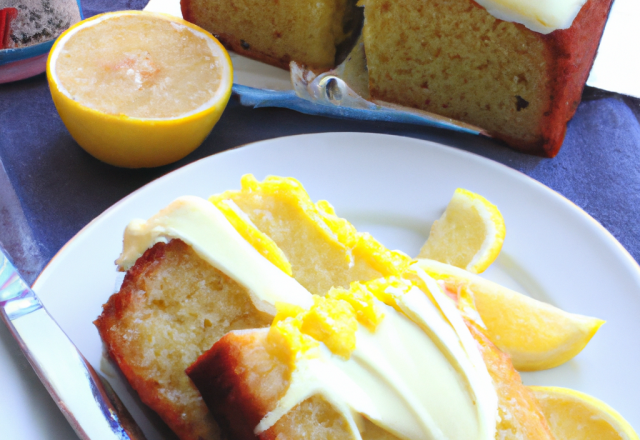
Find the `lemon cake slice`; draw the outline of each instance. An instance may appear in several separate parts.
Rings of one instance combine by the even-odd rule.
[[[488,431],[504,433],[504,439],[549,439],[547,425],[530,393],[522,384],[508,357],[500,352],[473,322],[478,319],[472,297],[463,292],[448,292],[402,253],[389,251],[367,234],[358,232],[345,220],[337,217],[327,201],[313,203],[297,180],[271,177],[260,183],[251,176],[244,176],[241,189],[213,196],[210,201],[195,197],[182,197],[148,220],[133,220],[125,230],[124,249],[117,263],[127,273],[120,291],[109,299],[96,323],[107,351],[146,405],[156,411],[181,439],[221,439],[220,427],[234,438],[242,438],[262,423],[261,438],[274,438],[279,434],[309,438],[307,419],[318,422],[317,438],[340,438],[365,428],[364,439],[403,438],[446,430],[483,433],[479,439],[492,438]],[[353,403],[366,418],[355,417],[327,393],[317,396],[312,385],[284,402],[280,400],[291,390],[297,353],[346,359],[372,355],[366,363],[354,366],[355,370],[382,371],[388,357],[397,368],[409,368],[398,376],[400,385],[400,414],[416,414],[398,425],[363,398],[349,380],[344,391],[353,390]],[[420,365],[441,359],[429,377],[443,377],[439,384],[449,383],[454,388],[429,393],[444,396],[457,387],[455,409],[464,407],[471,426],[455,425],[445,413],[434,422],[429,414],[451,406],[450,402],[426,403],[421,389],[437,384],[424,384],[411,391],[418,369],[415,358]],[[224,399],[209,403],[213,416],[185,370],[213,345],[212,358],[224,358],[207,367],[224,369],[210,377],[228,377],[221,382],[212,378]],[[377,342],[358,347],[378,327],[387,329],[378,334],[392,353],[376,351]],[[422,348],[416,354],[412,344],[398,343],[415,339]],[[317,372],[329,364],[308,364]],[[492,395],[497,398],[496,409],[487,401]],[[501,416],[487,424],[488,413]],[[447,295],[455,300],[464,314],[459,313]],[[410,337],[396,332],[405,327]],[[324,378],[329,387],[333,376]],[[240,425],[244,435],[234,431]],[[381,397],[390,390],[380,389]]]
[[[405,255],[387,250],[369,235],[357,232],[347,221],[335,216],[327,202],[312,203],[301,185],[293,179],[271,178],[260,184],[249,175],[243,179],[243,189],[212,197],[213,203],[193,196],[179,199],[147,221],[133,220],[125,231],[124,248],[117,265],[128,272],[120,291],[111,297],[95,322],[108,352],[142,400],[158,414],[181,439],[218,439],[219,430],[197,391],[184,373],[185,369],[216,341],[231,330],[267,327],[275,314],[275,298],[282,300],[286,284],[294,291],[291,301],[328,286],[347,286],[354,280],[366,280],[398,273],[411,261]],[[267,230],[275,236],[273,240],[261,230]]]
[[[337,216],[332,206],[326,201],[313,202],[300,182],[292,178],[270,176],[259,183],[253,175],[248,174],[241,177],[241,189],[228,191],[209,199],[231,219],[235,214],[242,217],[242,224],[251,225],[274,241],[291,263],[291,275],[313,294],[324,295],[333,286],[348,287],[352,281],[361,280],[365,281],[384,276],[399,275],[410,262],[410,258],[403,253],[387,249],[366,232],[359,232],[348,221]]]
[[[582,90],[588,76],[612,1],[608,0],[593,0],[540,2],[521,0],[503,1],[485,0],[476,2],[472,0],[360,0],[366,12],[363,32],[371,98],[417,108],[478,126],[491,135],[524,152],[551,157],[556,155],[562,144],[567,124],[580,102]]]
[[[229,438],[240,440],[288,438],[293,439],[423,439],[427,438],[476,440],[511,439],[554,439],[531,391],[522,384],[507,356],[498,351],[471,320],[464,321],[453,302],[438,285],[423,272],[408,270],[412,280],[390,277],[352,285],[350,289],[333,289],[323,298],[316,297],[310,309],[281,304],[270,329],[240,331],[227,334],[193,364],[187,371]]]

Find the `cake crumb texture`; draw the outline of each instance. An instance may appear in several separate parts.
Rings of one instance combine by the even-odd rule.
[[[142,401],[156,412],[182,440],[220,439],[219,429],[198,392],[183,371],[227,332],[238,329],[268,327],[272,318],[256,309],[244,288],[200,258],[191,248],[179,240],[173,240],[168,244],[158,243],[148,250],[127,273],[120,291],[109,299],[101,315],[95,322],[111,358],[115,361],[131,385],[138,393]]]
[[[267,413],[275,408],[279,400],[286,392],[289,386],[291,373],[289,366],[267,350],[267,330],[228,333],[189,368],[187,373],[201,391],[204,399],[211,409],[227,437],[236,440],[252,440],[258,438],[262,440],[293,439],[322,440],[350,440],[354,438],[344,417],[320,395],[311,396],[293,408],[269,429],[256,436],[252,430]],[[361,431],[363,440],[398,440],[395,436],[365,419]]]
[[[327,69],[334,66],[337,46],[349,36],[356,11],[352,0],[237,0],[230,1],[214,0],[182,0],[181,5],[184,18],[214,34],[226,47],[240,54],[283,68],[288,69],[290,61],[294,60],[315,69]]]
[[[570,29],[558,30],[546,35],[529,30],[522,25],[497,19],[472,0],[362,0],[365,10],[365,23],[363,31],[372,98],[417,108],[478,126],[517,149],[542,156],[554,157],[562,144],[567,124],[579,104],[583,87],[592,64],[612,0],[589,0],[582,8]]]

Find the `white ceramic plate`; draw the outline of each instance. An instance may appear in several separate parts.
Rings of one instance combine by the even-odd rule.
[[[565,365],[552,370],[523,375],[526,383],[566,386],[592,394],[618,409],[636,429],[640,429],[637,399],[640,394],[639,353],[640,318],[640,271],[636,263],[611,235],[579,208],[539,183],[507,167],[469,153],[415,139],[369,134],[344,133],[295,136],[265,141],[203,159],[159,179],[122,200],[93,221],[60,251],[33,286],[47,308],[92,364],[106,375],[151,440],[170,437],[121,381],[101,360],[102,344],[92,322],[98,315],[104,302],[114,290],[117,278],[114,263],[120,251],[123,230],[131,218],[147,218],[178,196],[188,194],[204,196],[239,186],[240,175],[253,172],[259,180],[270,174],[296,177],[304,184],[313,199],[328,199],[339,214],[351,220],[361,230],[371,232],[387,246],[415,255],[425,239],[432,221],[439,217],[457,186],[480,193],[499,206],[504,216],[508,232],[501,257],[486,275],[572,312],[600,317],[608,321],[581,354]],[[23,361],[19,361],[19,353],[0,357],[0,372],[4,391],[0,393],[0,413],[10,421],[9,435],[3,422],[3,438],[38,439],[68,439],[71,431]]]

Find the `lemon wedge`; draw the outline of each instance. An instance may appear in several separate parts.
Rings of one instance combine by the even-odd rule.
[[[441,218],[433,223],[428,239],[420,251],[418,258],[427,258],[456,266],[474,273],[481,273],[489,267],[499,254],[505,237],[506,230],[504,220],[498,208],[483,197],[465,189],[458,188],[454,194]]]
[[[161,166],[181,159],[200,145],[219,119],[229,99],[233,80],[231,60],[225,49],[211,34],[184,20],[163,14],[135,11],[120,11],[96,16],[76,24],[60,36],[52,48],[47,63],[47,75],[53,100],[64,124],[79,145],[96,158],[113,165],[132,168]]]
[[[640,440],[637,434],[626,420],[612,408],[603,402],[586,394],[570,389],[558,387],[550,387],[532,386],[530,388],[536,397],[554,435],[557,440]]]
[[[604,322],[599,319],[565,312],[548,304],[536,300],[461,269],[435,261],[422,259],[416,264],[435,279],[443,281],[448,289],[454,292],[466,289],[474,298],[478,312],[487,329],[490,340],[503,351],[510,355],[515,369],[522,371],[533,371],[553,368],[571,359],[582,350]]]

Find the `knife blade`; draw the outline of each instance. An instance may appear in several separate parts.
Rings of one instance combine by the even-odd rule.
[[[46,310],[36,295],[22,279],[5,254],[4,250],[0,245],[0,316],[7,326],[41,381],[79,437],[84,440],[141,440],[145,438],[141,431],[107,383],[97,374]]]

